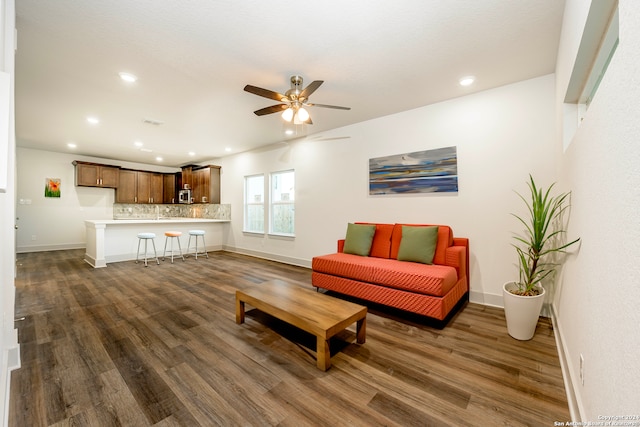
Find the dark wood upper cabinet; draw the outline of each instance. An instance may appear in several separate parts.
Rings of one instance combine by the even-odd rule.
[[[151,172],[120,169],[120,184],[116,191],[116,203],[159,204],[163,203],[163,181],[162,174]]]
[[[191,169],[192,195],[195,203],[205,203],[220,204],[220,166],[209,165],[208,166],[197,168]]]
[[[161,173],[151,173],[150,176],[149,201],[149,203],[159,204],[163,204],[163,177]]]
[[[74,161],[73,163],[76,169],[76,185],[79,186],[97,187],[112,188],[117,188],[119,183],[119,168],[114,166],[104,165],[86,162]]]
[[[163,203],[170,204],[177,203],[178,176],[178,174],[165,173],[163,176]]]
[[[116,191],[116,203],[125,203],[130,204],[137,203],[137,172],[133,170],[127,170],[121,169],[119,175],[119,185]]]
[[[199,166],[187,166],[177,173],[164,173],[125,169],[115,166],[79,161],[74,161],[73,164],[76,168],[76,186],[83,186],[115,188],[116,192],[115,202],[130,204],[166,204],[177,203],[178,191],[187,184],[191,190],[194,203],[220,204],[220,166],[213,165]]]
[[[138,171],[137,174],[136,193],[137,198],[136,203],[150,203],[151,195],[151,173],[147,172]]]

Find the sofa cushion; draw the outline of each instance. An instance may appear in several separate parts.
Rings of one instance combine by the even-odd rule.
[[[360,281],[371,282],[374,276],[374,265],[381,259],[370,257],[364,257],[351,254],[337,253],[327,255],[312,257],[312,270],[318,272],[349,278]]]
[[[369,256],[373,238],[376,229],[375,225],[355,224],[349,222],[347,229],[343,253],[365,256]]]
[[[458,279],[455,268],[447,266],[437,265],[430,265],[419,263],[399,261],[390,259],[388,260],[379,259],[375,266],[374,278],[371,282],[377,284],[402,290],[436,296],[443,296],[456,284]]]
[[[432,264],[438,235],[438,227],[434,226],[430,227],[424,227],[402,226],[402,237],[399,248],[397,260],[406,261],[417,262],[425,264]]]
[[[391,248],[391,238],[394,228],[394,224],[373,224],[376,226],[376,230],[373,239],[369,256],[373,257],[386,258],[390,258]],[[358,224],[372,224],[370,223],[355,223]]]
[[[445,225],[438,225],[438,237],[436,245],[436,250],[434,255],[433,264],[446,265],[446,248],[453,245],[453,234],[450,227]],[[390,258],[397,259],[399,249],[402,236],[402,225],[419,226],[434,226],[427,224],[395,224],[392,236],[391,253]]]
[[[363,257],[351,254],[335,253],[312,258],[312,271],[350,279],[408,291],[437,296],[444,296],[457,282],[457,274],[455,268],[447,266],[431,265],[372,257]]]

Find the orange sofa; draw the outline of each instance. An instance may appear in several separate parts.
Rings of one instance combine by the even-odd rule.
[[[445,225],[438,225],[436,241],[432,264],[397,260],[402,238],[403,226],[422,227],[434,226],[425,224],[375,224],[375,229],[368,257],[344,252],[345,239],[338,240],[338,252],[312,258],[312,284],[316,287],[436,319],[444,326],[458,307],[462,306],[468,299],[469,285],[468,268],[469,262],[469,243],[467,238],[454,237],[451,228]]]

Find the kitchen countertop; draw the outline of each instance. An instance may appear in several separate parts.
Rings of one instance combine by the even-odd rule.
[[[202,223],[231,222],[230,220],[198,218],[173,218],[168,217],[157,219],[147,218],[125,219],[88,220],[84,221],[95,224],[103,224],[107,225],[112,224],[144,224],[167,223],[185,223],[183,222]]]
[[[231,220],[219,219],[193,218],[180,217],[162,217],[158,219],[149,218],[119,219],[85,220],[86,236],[86,244],[85,261],[95,268],[106,267],[108,263],[138,259],[139,243],[138,232],[153,233],[158,237],[154,245],[161,245],[163,240],[166,242],[165,232],[168,230],[181,232],[183,241],[188,238],[190,229],[198,229],[206,232],[206,243],[205,247],[207,251],[223,250],[224,235]]]

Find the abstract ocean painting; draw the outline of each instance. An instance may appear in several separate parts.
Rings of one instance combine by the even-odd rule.
[[[458,192],[457,157],[456,146],[442,148],[376,158],[369,159],[369,195],[394,194],[428,193],[437,192]]]

